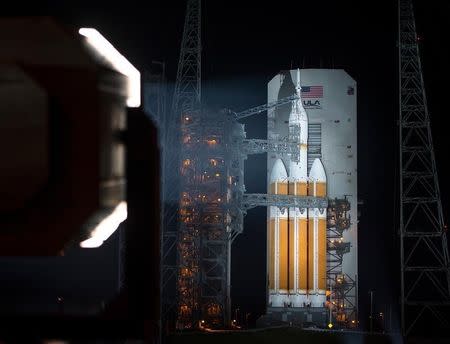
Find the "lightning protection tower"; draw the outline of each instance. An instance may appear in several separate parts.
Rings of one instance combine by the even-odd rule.
[[[185,20],[176,80],[171,112],[169,110],[165,125],[163,156],[163,226],[161,244],[161,278],[162,324],[164,328],[170,327],[169,324],[180,318],[180,305],[194,305],[198,302],[194,286],[198,283],[198,271],[193,267],[198,265],[197,261],[199,246],[198,238],[191,232],[191,228],[180,223],[180,214],[184,211],[180,203],[180,195],[189,182],[186,178],[180,178],[181,160],[190,153],[185,151],[181,145],[182,132],[186,133],[198,126],[201,98],[201,0],[187,0]],[[190,243],[183,242],[181,238],[193,238]],[[181,274],[189,268],[189,274]],[[190,252],[185,256],[183,252]]]
[[[399,0],[398,6],[399,78],[399,128],[400,226],[401,279],[401,325],[404,336],[426,330],[428,334],[434,332],[433,328],[448,329],[449,325],[447,318],[450,302],[450,282],[448,249],[442,209],[429,115],[428,111],[412,3],[412,0]]]

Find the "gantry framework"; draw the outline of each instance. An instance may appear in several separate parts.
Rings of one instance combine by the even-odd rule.
[[[231,110],[227,110],[230,114],[234,116],[235,120],[240,120],[253,115],[263,113],[269,110],[285,104],[291,103],[299,98],[297,94],[290,96],[265,104],[258,106],[239,112],[235,112]]]
[[[219,113],[204,111],[195,115],[199,123],[182,129],[182,162],[181,177],[183,181],[180,210],[180,227],[178,243],[179,260],[178,283],[178,315],[177,324],[178,328],[194,328],[198,326],[226,326],[230,321],[230,283],[231,242],[236,233],[242,230],[234,224],[242,222],[242,211],[237,203],[238,198],[232,196],[243,193],[243,158],[233,154],[233,139],[244,136],[242,126],[222,119]],[[191,122],[191,117],[185,117],[185,122]]]
[[[290,154],[292,161],[299,161],[299,154],[298,143],[289,142],[285,141],[267,140],[261,139],[244,139],[240,144],[240,150],[244,155],[272,152],[277,152],[285,154]]]
[[[178,230],[175,238],[177,254],[176,267],[176,297],[177,301],[176,328],[183,328],[195,327],[202,307],[201,300],[203,293],[201,286],[202,282],[202,265],[201,267],[203,230],[200,225],[205,218],[214,217],[213,211],[206,206],[200,206],[197,193],[202,181],[198,177],[198,169],[201,169],[203,161],[194,158],[196,151],[204,148],[197,140],[202,139],[201,82],[201,0],[188,0],[174,94],[173,107],[174,120],[180,124],[181,143],[180,158],[176,160],[173,170],[180,173],[180,187],[178,195],[179,199],[178,204],[179,208],[177,220]]]
[[[328,204],[328,199],[323,197],[305,196],[286,195],[278,194],[243,194],[243,200],[242,207],[247,210],[259,206],[277,206],[281,208],[327,208]]]
[[[182,126],[183,118],[192,118],[191,125],[196,124],[198,119],[195,115],[200,113],[201,93],[201,0],[188,0],[186,9],[186,13],[175,87],[171,111],[167,112],[162,138],[162,189],[163,195],[162,200],[163,222],[161,237],[161,321],[164,328],[170,323],[174,323],[177,317],[180,297],[180,276],[183,267],[193,265],[189,257],[179,259],[183,248],[179,244],[184,237],[193,237],[193,250],[192,259],[198,256],[199,240],[193,233],[189,233],[190,228],[186,226],[180,226],[180,220],[183,210],[180,202],[182,190],[190,182],[180,178],[180,163],[188,152],[182,151],[181,138],[182,130],[189,130],[187,125]],[[190,278],[193,280],[198,279],[198,274],[194,272]],[[187,281],[187,285],[195,283]],[[187,303],[192,301],[181,301]]]
[[[342,267],[344,255],[350,252],[351,247],[350,242],[343,241],[343,233],[350,228],[351,222],[348,214],[350,210],[350,202],[346,199],[333,199],[329,201],[327,211],[327,284],[330,288],[329,305],[332,309],[333,317],[340,325],[347,327],[357,327],[357,293],[355,276],[350,276],[342,271]]]
[[[432,333],[437,326],[448,331],[449,327],[448,317],[450,302],[450,284],[449,261],[446,233],[443,216],[431,130],[420,57],[412,4],[412,0],[399,0],[398,6],[399,62],[399,145],[400,195],[400,223],[401,293],[401,324],[404,335],[423,332]]]

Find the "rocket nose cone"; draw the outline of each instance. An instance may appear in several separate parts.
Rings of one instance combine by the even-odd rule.
[[[280,181],[284,181],[287,180],[287,172],[284,164],[282,160],[281,159],[277,159],[274,164],[272,168],[272,171],[270,177],[270,181],[271,183]]]
[[[309,175],[310,179],[319,182],[326,182],[326,176],[325,171],[320,159],[316,158],[313,163]]]

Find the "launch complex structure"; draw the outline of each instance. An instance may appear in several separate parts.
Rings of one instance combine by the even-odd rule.
[[[279,72],[267,85],[268,96],[266,104],[239,113],[229,110],[213,111],[201,106],[201,0],[188,0],[176,83],[171,111],[162,111],[159,93],[162,87],[154,87],[155,79],[146,85],[144,104],[153,116],[160,129],[162,168],[161,305],[162,328],[182,329],[208,327],[228,327],[232,326],[230,292],[232,243],[243,230],[244,218],[248,210],[258,206],[267,206],[267,261],[260,263],[267,266],[267,308],[262,320],[267,323],[280,322],[304,323],[313,322],[320,326],[333,325],[343,328],[358,327],[357,192],[357,139],[356,82],[342,69],[296,69]],[[249,154],[267,153],[267,193],[247,194],[244,183],[244,163]],[[244,125],[238,122],[246,117],[267,112],[267,140],[247,138]],[[402,23],[413,23],[411,1],[402,0]]]
[[[162,156],[162,190],[163,218],[161,283],[162,325],[180,329],[204,327],[227,327],[231,325],[231,244],[243,230],[245,216],[248,210],[260,206],[268,207],[267,248],[267,271],[267,321],[293,321],[298,323],[313,321],[324,326],[331,321],[346,326],[355,326],[357,321],[356,200],[356,84],[343,70],[318,69],[283,71],[268,84],[268,100],[266,104],[240,112],[228,110],[212,111],[201,105],[201,67],[200,40],[201,5],[199,0],[188,0],[182,45],[171,115],[164,117],[159,96],[161,80],[152,80],[147,84],[144,102],[160,128]],[[244,163],[249,154],[268,154],[268,192],[253,194],[246,193],[244,182]],[[268,140],[246,138],[245,127],[239,121],[250,116],[261,116],[268,112]],[[289,117],[296,117],[296,124],[289,123]],[[299,182],[295,173],[302,175]],[[341,143],[339,137],[347,138]]]
[[[204,109],[196,113],[186,111],[181,119],[181,171],[178,244],[179,267],[177,280],[178,300],[177,328],[189,328],[197,326],[225,326],[230,323],[230,288],[231,246],[237,235],[243,231],[243,219],[248,210],[257,206],[265,206],[269,208],[268,229],[268,303],[267,314],[268,320],[302,322],[313,321],[323,326],[329,321],[348,326],[356,324],[357,306],[356,299],[356,222],[351,223],[351,214],[356,218],[356,84],[343,70],[296,70],[277,75],[269,85],[268,117],[269,125],[268,140],[247,139],[243,125],[237,120],[261,112],[261,106],[238,114],[231,111],[213,112]],[[261,194],[245,194],[244,177],[244,162],[248,154],[268,153],[268,192]],[[320,94],[312,94],[311,87],[305,85],[300,92],[300,74],[309,82],[322,85]],[[308,116],[303,104],[312,112],[316,111],[315,122],[308,125]],[[290,73],[297,75],[297,87],[289,91]],[[312,150],[308,151],[308,134],[311,130]],[[355,253],[346,260],[344,255],[351,251],[351,247],[355,248]],[[283,160],[289,163],[289,179]],[[322,157],[327,164],[325,170],[321,162]],[[302,101],[302,93],[309,99]]]
[[[174,223],[178,225],[173,244],[178,256],[176,267],[176,328],[225,327],[231,324],[230,314],[231,244],[243,230],[244,217],[249,209],[259,206],[268,207],[267,252],[267,270],[268,296],[267,321],[292,321],[298,323],[313,321],[325,327],[329,321],[346,326],[356,326],[357,317],[356,208],[356,83],[342,70],[296,70],[281,72],[268,85],[268,104],[238,113],[228,110],[216,112],[203,109],[182,111],[180,132],[181,136],[179,192],[180,198]],[[268,153],[268,192],[259,194],[245,193],[244,176],[244,162],[249,154]],[[239,120],[268,110],[268,140],[246,138],[245,127]],[[314,94],[313,87],[300,83],[300,76],[321,89],[320,94]],[[174,187],[174,178],[169,186]],[[308,116],[314,120],[308,123]]]

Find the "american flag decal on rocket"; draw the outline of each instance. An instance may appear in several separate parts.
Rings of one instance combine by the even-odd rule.
[[[301,97],[304,98],[323,98],[323,86],[302,86],[301,89]]]

